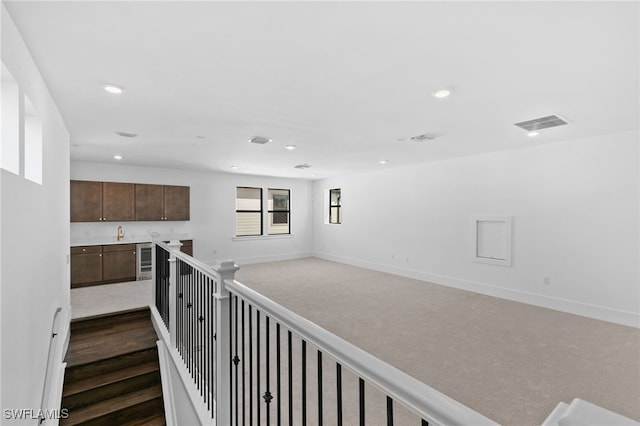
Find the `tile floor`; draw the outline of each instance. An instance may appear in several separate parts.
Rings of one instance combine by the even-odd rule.
[[[90,316],[142,307],[152,304],[153,296],[152,280],[144,280],[130,282],[101,285],[71,289],[72,318],[81,318]]]

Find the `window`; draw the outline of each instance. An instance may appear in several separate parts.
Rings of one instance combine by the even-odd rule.
[[[257,236],[262,235],[262,189],[249,187],[236,187],[236,236]]]
[[[268,235],[279,234],[290,234],[290,190],[284,189],[268,189],[268,218],[269,216],[268,231]]]
[[[1,74],[1,104],[0,113],[1,117],[0,124],[1,130],[0,159],[2,168],[17,175],[20,175],[20,135],[19,88],[17,82],[2,63]]]
[[[330,201],[329,206],[329,223],[334,224],[341,224],[341,189],[337,189],[331,189],[329,192],[329,197]]]
[[[25,96],[24,100],[25,104],[24,127],[24,157],[25,165],[24,174],[25,178],[39,184],[42,184],[43,163],[42,160],[43,140],[42,129],[42,121],[31,101]]]

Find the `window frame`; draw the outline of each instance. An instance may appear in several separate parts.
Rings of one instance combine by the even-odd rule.
[[[269,222],[267,228],[267,236],[280,235],[291,235],[291,190],[282,188],[267,188],[267,215]],[[275,200],[274,198],[273,209],[269,209],[270,191],[287,191],[287,210],[275,210]],[[285,233],[269,233],[269,226],[274,226],[273,218],[276,213],[286,213],[287,219],[288,231]]]
[[[341,213],[342,215],[341,194],[341,188],[334,188],[329,190],[329,209],[328,224],[342,224],[342,218]],[[332,199],[332,195],[336,190],[338,193],[338,204],[333,206]],[[336,222],[332,221],[332,209],[336,208],[336,216],[337,220]]]
[[[236,186],[236,194],[235,198],[236,202],[236,229],[235,236],[240,238],[245,237],[255,237],[264,235],[264,214],[263,197],[264,195],[262,187]],[[260,213],[260,234],[244,234],[240,235],[237,233],[238,219],[238,213]],[[260,198],[259,196],[260,205],[259,210],[255,210],[239,209],[237,207],[238,193],[238,189],[256,189],[260,191]]]

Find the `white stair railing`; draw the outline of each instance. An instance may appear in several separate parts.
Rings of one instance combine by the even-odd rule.
[[[338,424],[365,424],[365,418],[386,418],[388,425],[394,425],[400,406],[412,413],[417,425],[496,425],[493,421],[254,291],[233,279],[238,267],[230,261],[211,267],[179,251],[179,243],[167,244],[156,242],[154,259],[155,295],[156,307],[170,335],[171,345],[179,354],[192,379],[193,395],[199,395],[216,425],[259,424]],[[373,408],[370,401],[372,389],[378,393],[377,398],[384,402]],[[357,386],[352,390],[344,380],[355,375]],[[355,413],[347,413],[347,408],[354,409]]]

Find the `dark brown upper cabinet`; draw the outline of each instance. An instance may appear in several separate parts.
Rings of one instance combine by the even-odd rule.
[[[135,184],[135,221],[158,221],[163,220],[164,214],[164,185],[142,184]]]
[[[102,221],[102,204],[103,200],[102,193],[102,182],[82,181],[74,181],[72,180],[70,184],[70,214],[71,222],[89,222]]]
[[[131,221],[135,219],[134,205],[135,195],[134,184],[126,183],[98,182],[90,181],[71,181],[70,188],[70,222],[122,221]]]
[[[190,188],[183,186],[170,186],[164,185],[164,220],[175,221],[186,221],[190,220]]]
[[[103,198],[103,221],[133,221],[135,218],[135,185],[131,183],[121,183],[103,182],[103,190],[102,194]]]
[[[136,196],[135,217],[137,221],[186,221],[190,220],[190,188],[183,186],[155,185],[149,184],[136,184]]]

